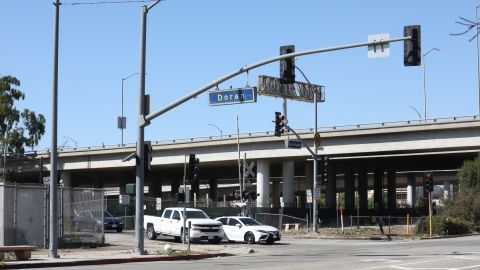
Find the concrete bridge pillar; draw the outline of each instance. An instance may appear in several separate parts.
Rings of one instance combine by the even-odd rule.
[[[336,169],[333,163],[331,162],[328,163],[327,174],[326,195],[326,205],[328,209],[336,209]]]
[[[392,211],[396,209],[396,172],[394,171],[388,171],[387,176],[387,194],[388,210],[391,211]]]
[[[374,206],[375,210],[379,212],[379,214],[382,213],[384,207],[383,206],[382,190],[383,188],[383,179],[384,173],[383,171],[379,169],[375,169],[374,172]]]
[[[358,175],[358,185],[359,205],[360,210],[359,208],[361,214],[366,212],[368,209],[368,177],[367,170],[363,168],[359,170]]]
[[[451,184],[449,180],[445,180],[443,183],[444,187],[444,199],[448,199],[452,197],[452,193]]]
[[[283,180],[282,191],[283,197],[284,207],[294,207],[294,161],[285,161],[283,162],[282,171]]]
[[[345,209],[351,213],[354,211],[355,205],[355,180],[354,169],[351,165],[347,170],[347,171],[344,178],[345,204]]]
[[[416,190],[415,175],[414,173],[410,173],[408,174],[407,175],[407,204],[409,207],[413,207],[415,204]]]
[[[267,160],[258,160],[257,163],[257,193],[260,194],[257,198],[257,207],[270,207],[269,199],[270,195],[270,183],[269,185],[270,177],[270,162]]]

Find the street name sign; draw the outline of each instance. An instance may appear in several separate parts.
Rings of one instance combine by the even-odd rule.
[[[226,105],[236,104],[249,103],[255,103],[257,100],[257,91],[256,87],[247,87],[245,88],[239,88],[224,90],[216,90],[208,92],[209,96],[209,106]]]
[[[317,91],[317,102],[325,102],[325,87],[320,85],[310,84],[301,82],[297,82],[290,84],[281,84],[281,80],[279,78],[262,75],[258,76],[258,94],[263,95],[278,97],[284,97],[290,99],[299,101],[303,101],[313,103],[314,101],[314,92]]]

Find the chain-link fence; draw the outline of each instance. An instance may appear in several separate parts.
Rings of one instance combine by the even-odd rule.
[[[338,232],[349,233],[361,233],[364,235],[377,235],[400,236],[412,235],[415,234],[415,225],[421,217],[412,217],[408,216],[404,217],[384,216],[339,216],[336,221],[336,225],[330,222],[330,226],[320,226],[320,229],[335,228]]]
[[[60,216],[60,246],[79,245],[99,245],[104,244],[104,207],[103,189],[81,188],[61,188],[60,205],[62,205]]]
[[[22,184],[6,183],[2,182],[0,186],[0,245],[20,245],[25,244],[48,248],[49,238],[49,190],[48,185]],[[57,217],[60,247],[71,244],[92,245],[104,244],[103,229],[103,189],[69,188],[63,188],[59,187],[57,196],[59,209]],[[86,217],[88,212],[90,214],[88,223]]]

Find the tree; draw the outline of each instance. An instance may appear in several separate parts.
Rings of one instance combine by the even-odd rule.
[[[6,173],[6,160],[7,156],[14,157],[23,156],[26,147],[33,149],[38,143],[45,131],[45,118],[42,114],[38,114],[28,109],[21,111],[15,106],[15,102],[22,101],[25,97],[25,93],[15,88],[20,86],[20,81],[16,78],[12,76],[4,76],[0,78],[0,144],[3,161],[3,179],[8,180]]]
[[[460,192],[470,190],[480,190],[480,157],[478,157],[473,160],[465,160],[461,169],[458,173],[457,176],[459,180],[459,186]]]

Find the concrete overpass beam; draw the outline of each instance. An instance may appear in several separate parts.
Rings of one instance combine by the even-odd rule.
[[[344,180],[345,189],[345,209],[350,212],[348,213],[353,213],[355,206],[355,199],[354,201],[355,193],[355,179],[354,170],[353,166],[350,166],[347,170]]]
[[[410,173],[408,174],[407,175],[407,203],[409,207],[413,207],[415,204],[416,190],[415,175],[414,173]]]
[[[396,208],[396,172],[394,171],[389,171],[387,174],[387,192],[388,210],[391,211],[395,210]]]
[[[270,207],[269,199],[270,193],[270,183],[269,185],[270,178],[270,162],[267,160],[258,160],[257,163],[257,193],[261,194],[257,197],[257,207]]]
[[[331,162],[328,163],[327,174],[326,195],[326,204],[328,209],[336,209],[336,170],[335,165]]]
[[[284,207],[294,207],[294,161],[284,161],[282,165],[282,175],[283,180],[282,191],[283,197]]]

